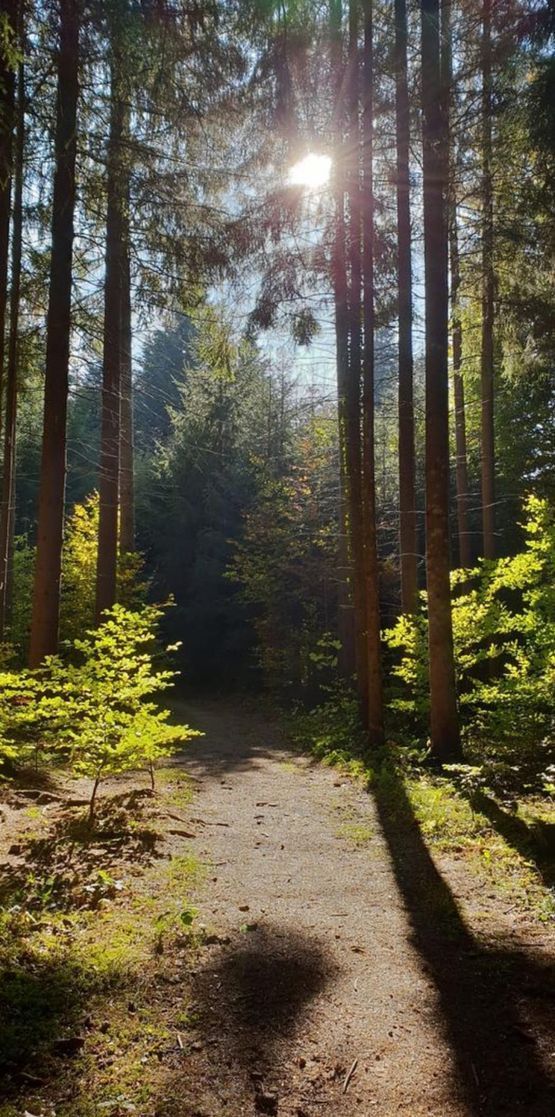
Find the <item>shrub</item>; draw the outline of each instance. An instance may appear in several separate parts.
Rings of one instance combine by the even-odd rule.
[[[491,760],[525,770],[532,782],[547,764],[554,737],[553,694],[555,690],[555,519],[546,501],[532,496],[526,503],[525,550],[510,558],[482,562],[474,571],[455,571],[452,577],[454,641],[464,733],[470,755],[477,760]],[[402,686],[392,697],[392,707],[412,726],[425,732],[428,697],[427,688],[426,595],[422,594],[422,612],[414,617],[403,616],[385,636],[389,649],[398,657],[392,672]]]
[[[132,768],[148,766],[154,785],[154,762],[171,751],[176,741],[189,739],[199,734],[187,726],[168,725],[169,711],[158,706],[153,698],[172,684],[175,673],[155,665],[156,651],[155,634],[162,611],[152,605],[133,612],[116,604],[100,627],[72,643],[75,654],[68,663],[53,655],[38,671],[4,671],[0,679],[4,684],[0,700],[0,760],[22,764],[32,756],[69,761],[75,774],[93,779],[89,816],[93,820],[97,791],[102,779]]]
[[[60,635],[62,642],[71,642],[93,625],[95,610],[95,594],[99,515],[99,498],[96,492],[74,507],[67,521],[62,560],[62,585],[60,615]],[[15,539],[13,577],[13,606],[10,627],[10,636],[13,644],[20,649],[26,649],[30,626],[35,554],[35,549],[24,535]],[[145,602],[148,585],[142,574],[143,560],[137,552],[118,556],[118,601],[128,609],[136,610]]]

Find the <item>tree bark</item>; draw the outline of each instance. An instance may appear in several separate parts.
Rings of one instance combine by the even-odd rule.
[[[340,582],[339,593],[341,658],[346,674],[358,676],[361,643],[358,628],[360,614],[355,606],[354,571],[351,525],[351,496],[349,470],[348,423],[349,329],[347,294],[344,145],[343,129],[345,112],[344,97],[344,70],[342,51],[341,0],[330,0],[330,58],[335,97],[335,132],[333,138],[337,154],[333,169],[334,214],[331,276],[333,289],[337,379],[340,500]]]
[[[361,200],[359,171],[360,147],[359,109],[360,81],[358,39],[358,0],[349,0],[349,50],[347,80],[348,122],[346,149],[346,162],[348,213],[347,290],[348,322],[348,367],[346,391],[346,454],[349,495],[349,513],[350,541],[353,564],[353,591],[356,625],[356,657],[358,690],[363,724],[368,727],[369,690],[367,644],[367,621],[365,573],[365,548],[363,510],[362,467],[361,391],[362,387],[362,319]]]
[[[52,245],[47,322],[44,416],[37,531],[37,557],[35,573],[29,659],[31,666],[38,666],[44,657],[57,651],[60,602],[66,469],[66,430],[71,322],[71,301],[74,221],[77,105],[79,89],[79,0],[60,0],[60,17],[52,224]]]
[[[452,119],[456,100],[455,96],[452,55],[452,0],[443,0],[441,15],[442,45],[442,63],[448,101],[449,155],[448,214],[449,255],[450,267],[451,323],[456,463],[456,500],[459,565],[464,568],[472,566],[472,552],[469,528],[469,495],[464,382],[462,372],[462,326],[460,306],[460,287],[461,283],[457,212],[457,179],[458,163],[455,138],[452,127]]]
[[[117,579],[121,376],[122,336],[122,258],[124,199],[122,176],[122,148],[125,114],[121,83],[121,53],[116,42],[112,49],[110,127],[108,146],[107,188],[106,253],[104,300],[103,372],[100,471],[99,543],[98,550],[96,592],[96,619],[98,623],[105,611],[110,609],[116,601]]]
[[[407,21],[406,0],[395,0],[395,69],[396,91],[397,219],[398,253],[398,353],[399,375],[398,404],[399,439],[399,509],[401,592],[402,613],[412,613],[416,610],[418,598],[417,571],[417,531],[415,497],[415,452],[413,384],[412,301],[411,230],[409,157],[410,127],[407,69]]]
[[[379,575],[376,516],[374,375],[375,371],[374,330],[374,207],[373,184],[373,82],[373,0],[364,0],[363,108],[362,209],[363,243],[363,321],[364,327],[362,423],[363,427],[362,467],[364,550],[364,580],[366,604],[366,646],[368,681],[368,736],[370,745],[377,746],[383,743],[384,732]]]
[[[11,263],[10,316],[8,343],[8,348],[2,489],[2,502],[0,512],[0,640],[4,639],[7,615],[10,557],[13,553],[12,542],[14,525],[16,442],[18,393],[19,316],[22,251],[23,206],[23,172],[25,95],[23,62],[18,65],[17,88],[17,115],[15,145],[13,224]]]
[[[493,251],[492,133],[492,68],[491,45],[491,0],[483,0],[481,57],[482,67],[482,157],[483,163],[482,194],[482,310],[481,347],[481,452],[483,551],[486,558],[495,559],[495,457],[494,434],[494,286]]]
[[[120,530],[119,547],[122,554],[133,552],[135,548],[134,480],[133,384],[132,373],[132,339],[129,218],[129,189],[126,192],[122,248],[121,335],[122,342],[121,363],[120,497]]]
[[[448,240],[447,229],[448,129],[447,98],[440,67],[439,0],[421,0],[422,39],[423,195],[425,275],[426,452],[426,544],[431,725],[431,748],[439,760],[459,758],[461,754],[456,693],[449,572],[449,444],[448,387]]]
[[[3,56],[0,60],[0,433],[2,429],[3,405],[5,374],[5,336],[8,282],[9,234],[11,199],[14,114],[15,86],[15,70]],[[3,0],[0,4],[0,13],[15,34],[17,10],[14,0]]]
[[[454,402],[455,418],[456,474],[457,525],[459,557],[460,567],[469,568],[472,564],[472,549],[469,522],[469,510],[470,500],[468,474],[465,399],[464,382],[462,372],[462,328],[459,297],[460,285],[460,267],[456,203],[453,199],[449,221],[450,228],[451,304]]]

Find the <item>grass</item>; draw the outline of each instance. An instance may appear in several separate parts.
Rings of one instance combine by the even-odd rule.
[[[290,720],[289,727],[296,743],[309,749],[324,763],[336,767],[344,774],[385,796],[394,809],[400,780],[424,840],[432,853],[462,861],[479,883],[488,885],[491,892],[517,910],[542,923],[555,919],[555,865],[554,861],[555,805],[553,798],[521,799],[509,810],[498,803],[491,792],[481,797],[469,795],[451,779],[403,766],[403,760],[390,752],[380,756],[374,768],[362,756],[363,742],[351,704],[339,701]],[[345,823],[340,834],[358,845],[366,845],[365,823],[351,820]]]
[[[343,822],[337,830],[338,837],[345,839],[357,848],[363,848],[373,839],[375,832],[372,827],[361,822]]]
[[[109,832],[92,843],[101,855],[101,867],[92,869],[102,886],[100,897],[86,893],[82,906],[73,906],[51,890],[48,867],[32,870],[32,908],[9,893],[0,912],[0,1117],[20,1117],[25,1112],[48,1117],[97,1117],[101,1113],[150,1113],[164,1067],[163,1053],[176,1046],[176,1030],[189,1027],[189,961],[200,935],[190,897],[204,870],[192,852],[186,849],[169,859],[162,859],[154,846],[140,863],[134,859],[135,844],[116,847]],[[149,822],[162,818],[168,807],[186,808],[192,796],[189,780],[178,768],[161,771],[156,798],[144,800]],[[56,834],[57,853],[65,863],[67,877],[77,874],[87,847],[75,855],[75,833],[69,828]],[[144,822],[130,810],[124,840],[133,843]],[[78,882],[68,898],[84,893]],[[113,848],[117,861],[111,866],[107,860]],[[43,828],[40,838],[48,843],[48,831]],[[84,880],[92,879],[87,865]]]
[[[517,849],[500,834],[485,814],[481,811],[448,780],[425,776],[405,778],[406,789],[423,836],[430,848],[464,859],[474,873],[489,883],[496,893],[543,922],[555,917],[555,897],[551,889],[544,884],[534,860],[531,847],[529,856]],[[519,804],[515,815],[521,812],[529,818],[535,816],[531,805]],[[552,813],[548,802],[541,806],[541,816]]]

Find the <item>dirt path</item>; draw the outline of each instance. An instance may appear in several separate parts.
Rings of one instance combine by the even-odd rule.
[[[336,773],[289,752],[277,730],[260,717],[226,705],[185,705],[180,712],[207,736],[187,749],[183,764],[195,779],[197,792],[191,813],[197,832],[196,851],[213,866],[197,900],[209,936],[193,976],[192,1022],[197,1038],[186,1070],[169,1077],[158,1112],[189,1117],[216,1117],[264,1112],[298,1117],[407,1114],[452,1117],[501,1113],[553,1117],[555,1096],[549,1074],[555,1044],[546,1027],[554,1003],[545,983],[545,962],[539,937],[525,956],[500,919],[493,938],[478,937],[465,923],[458,904],[430,858],[414,825],[407,825],[397,804],[394,812]]]

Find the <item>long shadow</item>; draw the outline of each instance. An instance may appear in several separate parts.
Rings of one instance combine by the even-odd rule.
[[[548,1035],[555,1007],[555,987],[552,971],[538,959],[514,950],[511,946],[486,946],[472,935],[445,880],[437,869],[424,842],[400,777],[388,770],[380,776],[374,793],[382,826],[390,850],[394,872],[410,918],[414,943],[435,982],[447,1039],[454,1055],[458,1082],[469,1113],[476,1117],[523,1114],[527,1117],[552,1117],[555,1110],[555,1080],[546,1069],[554,1045]]]
[[[525,820],[510,812],[503,809],[496,800],[480,790],[467,794],[467,798],[474,808],[484,814],[502,837],[518,852],[525,858],[533,861],[546,887],[553,887],[555,883],[555,824],[539,822],[534,825],[527,824]]]

